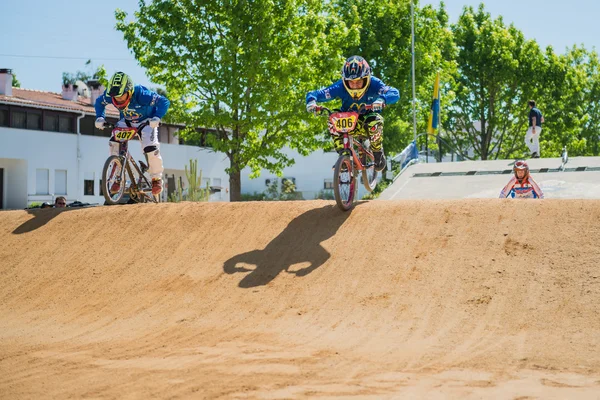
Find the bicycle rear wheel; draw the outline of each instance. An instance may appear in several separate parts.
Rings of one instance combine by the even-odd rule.
[[[347,155],[341,155],[336,162],[334,169],[334,179],[333,186],[335,199],[338,206],[342,211],[347,211],[352,207],[356,189],[356,180],[354,175],[352,159]]]
[[[366,161],[364,167],[366,168],[362,170],[362,178],[363,184],[365,188],[368,192],[372,192],[375,188],[378,182],[378,173],[375,169],[375,162],[374,157],[372,153],[366,153],[365,151],[365,155]]]
[[[103,170],[102,177],[102,192],[107,204],[114,205],[118,204],[122,198],[125,191],[125,169],[123,163],[123,158],[119,156],[113,155],[106,160]],[[112,192],[113,186],[116,183],[120,184],[119,185],[118,191]]]

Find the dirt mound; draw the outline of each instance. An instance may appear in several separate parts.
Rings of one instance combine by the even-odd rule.
[[[600,200],[566,200],[520,201],[500,200],[376,202],[359,203],[352,212],[342,213],[330,202],[185,203],[77,209],[0,212],[0,398],[299,398],[303,397],[418,398],[446,397],[463,398],[596,398],[600,385]]]

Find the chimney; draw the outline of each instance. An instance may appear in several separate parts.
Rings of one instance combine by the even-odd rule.
[[[94,106],[97,98],[101,96],[105,90],[105,87],[101,85],[99,81],[97,80],[90,80],[86,83],[90,90],[90,103],[93,107]]]
[[[77,101],[78,99],[78,92],[77,94],[78,85],[68,84],[67,85],[63,85],[62,90],[62,98],[65,100],[73,101]]]
[[[13,79],[12,71],[11,69],[0,69],[0,95],[12,96],[12,77]]]

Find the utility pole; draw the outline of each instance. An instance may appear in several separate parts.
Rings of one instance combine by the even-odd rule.
[[[416,115],[416,98],[415,75],[415,48],[414,41],[415,43],[414,24],[414,0],[410,0],[411,2],[411,42],[412,52],[411,50],[412,56],[412,102],[413,124],[413,128],[415,144],[417,138]]]

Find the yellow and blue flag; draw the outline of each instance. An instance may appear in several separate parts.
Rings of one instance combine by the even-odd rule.
[[[431,110],[428,123],[428,134],[433,135],[438,127],[439,116],[440,112],[440,100],[439,85],[440,75],[438,71],[436,78],[434,86],[433,99]]]

